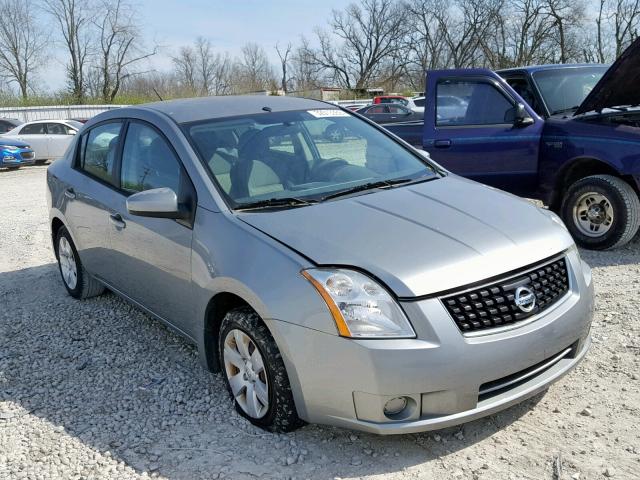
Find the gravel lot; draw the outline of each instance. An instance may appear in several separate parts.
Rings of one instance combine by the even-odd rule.
[[[152,319],[111,294],[79,303],[65,294],[50,246],[45,197],[45,167],[30,167],[15,171],[0,171],[0,197],[4,206],[0,218],[0,479],[146,478],[152,476],[169,479],[328,478],[376,478],[555,479],[640,478],[640,242],[613,252],[582,254],[594,269],[597,297],[592,350],[581,366],[542,395],[499,414],[460,427],[437,432],[385,438],[321,426],[307,426],[289,435],[266,434],[250,425],[235,413],[220,376],[208,374],[199,366],[195,349]]]

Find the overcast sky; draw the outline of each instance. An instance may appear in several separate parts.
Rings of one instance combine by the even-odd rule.
[[[211,40],[216,51],[229,51],[232,55],[237,54],[244,43],[255,42],[262,45],[274,64],[278,60],[274,47],[277,42],[285,44],[290,41],[296,44],[301,34],[311,39],[315,26],[325,26],[332,9],[343,9],[351,0],[157,0],[136,0],[145,37],[149,44],[156,42],[164,48],[151,62],[154,69],[171,69],[171,55],[181,46],[192,43],[197,36],[202,36]],[[65,82],[63,63],[66,59],[59,44],[54,49],[59,52],[41,75],[44,86],[54,90],[62,88]]]

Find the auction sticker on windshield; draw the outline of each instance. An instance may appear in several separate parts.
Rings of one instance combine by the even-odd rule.
[[[323,109],[319,110],[310,110],[307,112],[317,118],[338,117],[347,117],[350,115],[342,110],[334,109]]]

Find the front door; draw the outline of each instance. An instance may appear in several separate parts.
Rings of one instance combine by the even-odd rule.
[[[188,332],[188,319],[192,317],[191,276],[191,253],[192,227],[185,222],[171,219],[142,217],[129,214],[126,207],[126,198],[134,193],[155,188],[168,187],[174,190],[178,196],[179,201],[187,195],[193,195],[191,183],[173,149],[163,135],[153,127],[143,122],[131,121],[128,126],[121,157],[120,178],[120,193],[116,193],[111,218],[110,236],[113,255],[113,286],[128,296],[186,333],[193,336],[194,332]]]
[[[29,144],[34,151],[34,158],[37,160],[44,160],[49,158],[46,127],[46,123],[39,122],[37,123],[28,124],[22,127],[17,138]]]
[[[521,195],[534,193],[537,181],[539,145],[544,121],[501,78],[491,71],[482,69],[432,71],[427,73],[427,94],[430,98],[426,103],[423,145],[435,161],[457,174]],[[529,123],[517,123],[516,118],[517,106],[523,104],[527,115],[533,120]]]

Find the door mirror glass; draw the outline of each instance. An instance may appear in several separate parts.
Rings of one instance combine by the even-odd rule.
[[[177,195],[172,188],[163,187],[147,190],[133,194],[127,198],[126,202],[127,210],[130,214],[140,216],[149,217],[179,219],[183,217],[179,208]]]

